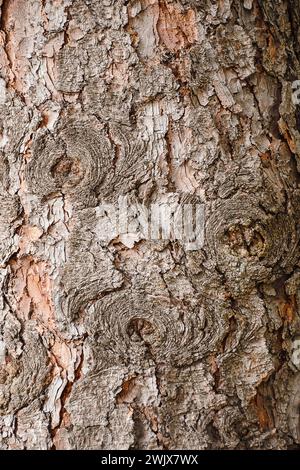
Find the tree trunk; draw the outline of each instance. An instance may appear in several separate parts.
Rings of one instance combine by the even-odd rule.
[[[1,0],[0,72],[0,305],[1,311],[0,372],[1,449],[291,449],[299,446],[300,337],[299,294],[300,139],[299,128],[300,117],[295,80],[300,79],[299,0]],[[164,206],[182,217],[185,207],[204,206],[205,236],[201,246],[191,246],[173,233],[166,237],[167,215],[156,235],[143,230],[140,213]],[[120,201],[129,205],[125,228],[113,224],[111,208],[120,207]]]

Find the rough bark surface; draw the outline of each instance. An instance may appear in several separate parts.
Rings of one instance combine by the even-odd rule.
[[[1,449],[291,449],[300,445],[300,351],[300,291],[299,241],[300,191],[300,114],[292,99],[292,82],[300,78],[299,0],[1,0],[0,51],[0,325],[0,419]],[[206,208],[205,242],[202,249],[189,251],[178,241],[154,241],[117,234],[105,242],[97,238],[97,227],[109,224],[105,212],[98,211],[102,201],[114,202],[125,193],[130,200],[148,205],[166,197],[198,197]]]

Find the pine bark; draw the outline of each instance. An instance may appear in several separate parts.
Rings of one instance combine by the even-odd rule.
[[[292,449],[300,446],[300,270],[299,266],[300,166],[299,106],[293,100],[293,82],[300,78],[299,0],[1,0],[0,37],[0,407],[1,449]],[[99,227],[110,227],[102,202],[115,204],[121,195],[146,207],[159,201],[177,198],[179,202],[198,200],[205,206],[205,240],[202,248],[190,251],[178,240],[153,240],[114,232],[106,242],[99,238]]]

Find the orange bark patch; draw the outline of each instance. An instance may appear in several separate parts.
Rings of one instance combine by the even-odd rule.
[[[5,41],[6,45],[5,49],[10,66],[11,69],[9,78],[10,86],[22,94],[25,91],[26,85],[25,86],[27,76],[29,71],[29,64],[26,55],[29,55],[29,51],[31,46],[29,41],[31,30],[29,24],[27,12],[27,6],[25,0],[7,0],[2,6],[2,29],[5,34]]]
[[[271,34],[268,38],[268,48],[269,56],[272,62],[274,63],[276,59],[278,53],[277,46],[272,35]]]
[[[269,414],[265,406],[264,400],[262,396],[258,394],[255,398],[255,406],[257,414],[260,427],[260,429],[264,431],[270,429],[272,426],[272,421],[269,416]]]
[[[287,124],[283,121],[282,117],[279,121],[279,128],[283,135],[286,140],[291,152],[294,153],[296,153],[296,145],[294,137],[290,134]]]
[[[119,393],[116,398],[116,401],[118,404],[123,403],[130,403],[134,398],[136,394],[135,392],[136,388],[136,377],[133,377],[123,382],[122,386],[122,390]]]
[[[47,264],[43,261],[36,261],[30,256],[11,261],[11,267],[13,275],[12,280],[12,287],[16,301],[16,312],[20,319],[25,320],[32,318],[36,318],[49,329],[55,329],[54,311],[51,299],[51,281],[47,269]]]
[[[259,155],[262,161],[263,162],[267,163],[271,161],[273,157],[272,156],[270,152],[266,152],[264,153],[260,153]]]
[[[164,2],[159,2],[159,16],[157,24],[157,32],[161,41],[169,51],[175,52],[195,42],[197,38],[197,34],[195,12],[191,9],[187,10],[186,12],[182,13],[179,6],[175,4],[167,4]]]
[[[279,311],[280,315],[283,319],[289,323],[293,321],[296,309],[296,300],[295,296],[290,296],[287,301],[282,301],[279,305]]]

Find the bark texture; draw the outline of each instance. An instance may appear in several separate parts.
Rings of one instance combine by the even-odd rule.
[[[235,449],[290,449],[300,446],[300,291],[299,243],[300,190],[299,108],[292,101],[292,82],[300,78],[299,0],[1,0],[0,76],[0,419],[1,449]],[[102,201],[114,202],[125,193],[131,201],[148,205],[164,198],[197,198],[204,203],[207,217],[204,248],[188,252],[179,241],[153,241],[118,233],[106,242],[98,238],[98,226],[110,228],[107,214],[99,209]]]

